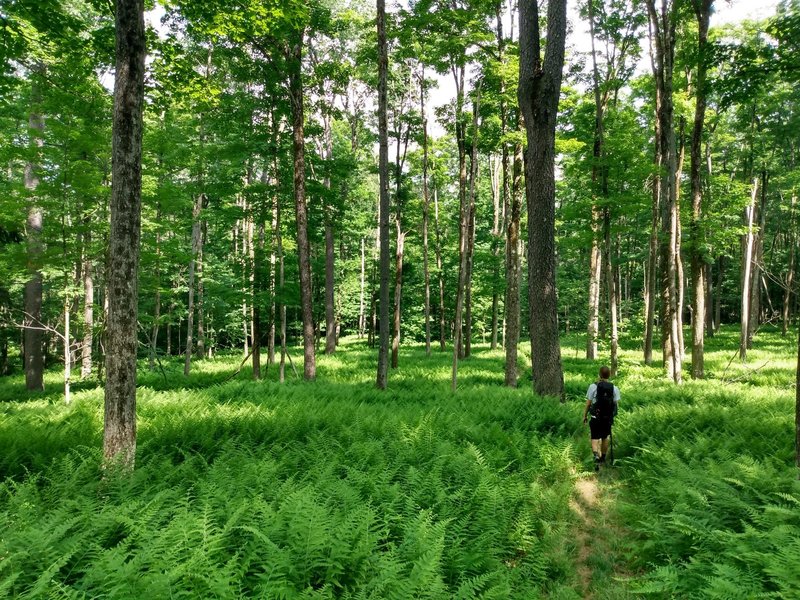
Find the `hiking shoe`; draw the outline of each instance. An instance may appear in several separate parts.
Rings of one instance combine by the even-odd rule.
[[[601,460],[599,457],[595,456],[594,461],[594,469],[597,473],[600,469],[600,466]]]

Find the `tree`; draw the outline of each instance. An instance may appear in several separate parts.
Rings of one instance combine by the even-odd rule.
[[[691,224],[692,246],[691,270],[693,291],[692,308],[692,379],[702,379],[704,375],[704,337],[706,321],[706,273],[703,232],[701,223],[703,208],[701,169],[703,160],[702,151],[702,140],[706,106],[706,88],[708,60],[708,29],[713,0],[693,0],[693,6],[698,25],[698,46],[697,73],[695,83],[695,112],[691,146],[691,160],[690,173],[692,204],[692,219]]]
[[[518,95],[520,110],[524,118],[528,145],[525,152],[525,178],[528,207],[528,224],[529,258],[528,264],[532,375],[534,391],[538,394],[563,397],[563,374],[560,354],[556,287],[555,228],[555,175],[554,171],[555,129],[564,61],[566,28],[566,0],[551,0],[548,4],[547,27],[547,49],[543,59],[541,55],[538,7],[534,1],[520,5],[520,69]]]
[[[385,389],[387,385],[389,360],[389,337],[390,333],[389,310],[389,279],[390,275],[389,258],[389,223],[388,158],[387,93],[388,62],[385,17],[385,0],[377,0],[378,85],[379,173],[379,234],[380,256],[380,293],[379,342],[377,376],[376,384],[379,389]]]
[[[141,183],[142,119],[146,46],[142,0],[117,0],[115,24],[116,38],[116,76],[114,90],[111,221],[107,282],[108,314],[106,329],[107,344],[105,361],[106,371],[104,437],[104,456],[106,461],[130,469],[134,465],[136,445],[136,384],[138,277],[141,207]]]
[[[680,343],[681,315],[678,309],[678,265],[680,249],[679,236],[679,215],[676,189],[678,169],[675,134],[673,127],[674,102],[673,97],[673,74],[678,4],[669,0],[662,0],[659,12],[656,7],[655,0],[646,0],[655,52],[654,75],[656,82],[657,155],[659,159],[659,193],[661,232],[660,254],[662,313],[662,344],[664,363],[668,375],[676,384],[681,382],[683,349]]]

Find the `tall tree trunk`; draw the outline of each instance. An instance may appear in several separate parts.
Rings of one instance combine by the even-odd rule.
[[[305,183],[305,154],[302,64],[302,50],[304,33],[300,31],[292,49],[289,64],[290,93],[292,108],[293,138],[294,188],[297,229],[297,240],[304,350],[304,379],[313,381],[316,376],[315,341],[313,309],[312,282]]]
[[[337,324],[335,308],[335,249],[333,227],[333,209],[330,198],[327,198],[324,207],[325,213],[324,217],[325,221],[324,235],[325,239],[325,302],[326,324],[326,337],[325,354],[335,353],[337,341]],[[325,159],[330,162],[333,157],[333,143],[331,127],[331,117],[327,114],[324,120],[323,136],[325,148]],[[323,184],[327,190],[331,190],[331,180],[327,174],[324,179]]]
[[[782,307],[782,335],[785,337],[788,331],[791,312],[790,308],[794,283],[795,273],[797,238],[797,227],[793,226],[787,236],[789,244],[789,262],[785,282],[784,295]],[[797,201],[797,196],[793,195],[791,200],[790,219],[790,224],[795,225],[795,208]]]
[[[253,378],[257,380],[261,379],[261,341],[263,336],[262,317],[262,307],[261,292],[263,288],[263,279],[264,241],[265,233],[263,220],[259,213],[257,241],[254,250],[253,277],[253,321],[252,358]]]
[[[741,322],[739,353],[742,362],[746,362],[746,358],[748,346],[751,291],[751,274],[754,239],[753,225],[756,199],[758,194],[759,178],[754,177],[750,204],[746,207],[744,219],[747,228],[743,244],[742,277]]]
[[[84,237],[83,278],[84,292],[83,296],[84,306],[84,332],[81,353],[81,379],[87,379],[91,376],[92,368],[92,358],[94,315],[94,287],[92,262],[89,253],[89,249],[91,242],[91,231],[87,226]],[[88,225],[88,216],[83,222]]]
[[[616,375],[618,364],[618,300],[617,296],[618,288],[612,263],[612,245],[610,215],[610,210],[607,206],[603,212],[603,224],[606,256],[605,259],[605,267],[608,296],[608,303],[610,327],[610,367],[612,376]]]
[[[365,293],[366,287],[365,268],[366,264],[365,245],[365,238],[362,236],[361,243],[361,266],[360,289],[359,319],[358,324],[358,334],[360,338],[364,336],[366,327],[365,314]]]
[[[379,346],[376,385],[381,390],[386,389],[388,381],[390,320],[389,319],[389,279],[390,275],[389,254],[389,213],[390,209],[389,198],[387,98],[388,59],[385,22],[385,0],[377,0],[378,72],[378,119],[379,141],[379,203],[380,295]]]
[[[701,179],[702,151],[702,140],[706,106],[706,75],[708,62],[707,51],[707,40],[710,16],[713,0],[692,0],[698,25],[698,63],[697,67],[695,111],[691,145],[691,158],[690,173],[692,204],[692,217],[691,224],[692,244],[691,267],[693,296],[692,317],[692,379],[700,379],[704,378],[704,337],[706,324],[707,272],[705,254],[705,233],[701,223],[703,211],[703,187]]]
[[[515,147],[514,158],[513,181],[511,193],[510,219],[508,223],[506,243],[506,277],[507,281],[505,301],[505,315],[506,325],[504,337],[505,353],[505,385],[509,387],[517,387],[517,360],[520,331],[520,280],[521,276],[520,231],[522,200],[522,143],[517,143]]]
[[[441,234],[439,216],[438,189],[434,184],[434,199],[435,221],[434,225],[435,231],[435,254],[438,277],[439,289],[439,309],[440,351],[444,352],[446,348],[446,326],[445,311],[444,288],[444,275],[442,266],[441,247]]]
[[[426,349],[426,355],[430,357],[431,349],[430,304],[430,288],[429,255],[428,246],[430,202],[428,184],[428,146],[427,117],[425,99],[425,74],[424,65],[422,63],[420,77],[420,107],[422,118],[423,140],[423,160],[422,164],[423,176],[423,220],[422,224],[423,250],[424,296],[425,345]]]
[[[398,368],[399,351],[401,328],[401,312],[402,282],[403,262],[405,233],[401,229],[401,215],[398,208],[396,224],[396,252],[395,275],[394,302],[393,322],[394,332],[392,343],[391,368]]]
[[[748,321],[748,328],[747,347],[751,350],[754,335],[760,324],[761,310],[761,285],[764,248],[764,238],[766,223],[768,172],[763,168],[761,175],[760,201],[757,209],[758,219],[758,230],[754,236],[750,288],[751,292],[750,309],[750,315]]]
[[[676,5],[668,0],[662,0],[659,16],[656,9],[655,0],[646,0],[647,7],[656,48],[655,75],[657,87],[657,118],[660,122],[661,175],[660,182],[661,223],[662,238],[660,254],[661,260],[661,289],[663,321],[662,326],[662,346],[667,374],[676,384],[682,380],[680,336],[679,292],[678,287],[679,221],[676,184],[677,160],[675,133],[673,129],[673,75],[676,21]]]
[[[43,335],[41,317],[43,283],[41,270],[42,254],[42,245],[43,211],[35,195],[39,182],[39,157],[43,143],[44,120],[40,112],[41,96],[38,83],[34,82],[31,89],[31,106],[29,117],[30,142],[32,158],[26,163],[24,177],[25,188],[30,195],[26,226],[27,240],[27,266],[30,277],[24,288],[24,357],[26,384],[28,390],[44,390],[43,373],[44,368],[43,345]]]
[[[475,222],[477,183],[479,161],[478,148],[480,97],[481,91],[479,83],[476,100],[473,105],[473,136],[470,157],[469,221],[467,235],[467,265],[465,295],[466,308],[465,313],[465,325],[464,356],[468,358],[471,354],[472,328],[472,280],[475,239]]]
[[[116,47],[116,73],[114,95],[112,166],[112,188],[107,280],[108,316],[106,331],[105,363],[106,369],[104,429],[104,457],[107,464],[114,463],[128,469],[133,469],[136,446],[136,373],[137,339],[138,272],[141,212],[141,168],[142,118],[146,48],[142,0],[117,0],[115,15]]]
[[[717,261],[717,276],[715,288],[714,311],[714,329],[715,333],[719,332],[721,327],[721,315],[722,293],[724,274],[724,266],[725,262],[723,256],[720,256]]]
[[[193,347],[193,334],[195,305],[194,301],[195,287],[195,278],[197,266],[197,260],[200,249],[200,217],[203,199],[202,194],[199,194],[195,197],[193,211],[193,221],[191,243],[191,257],[188,270],[188,293],[187,316],[187,332],[184,365],[184,375],[188,376],[190,372]]]
[[[601,164],[604,151],[604,118],[605,106],[601,96],[601,83],[596,59],[595,44],[594,2],[590,0],[587,4],[589,18],[595,110],[592,168],[591,183],[593,200],[591,212],[591,220],[592,242],[590,254],[588,312],[586,358],[590,360],[595,360],[597,356],[599,320],[600,290],[603,257],[600,247],[600,223],[605,214],[601,215],[601,211],[597,202],[597,195],[601,173],[606,168]]]
[[[198,247],[196,271],[197,281],[197,318],[198,322],[197,329],[196,357],[200,359],[204,358],[206,353],[204,299],[204,249],[206,234],[206,223],[204,219],[200,222],[200,237]]]
[[[528,144],[525,156],[525,176],[528,204],[529,259],[528,264],[532,375],[534,391],[539,395],[558,396],[563,399],[564,383],[560,352],[556,287],[555,222],[555,178],[554,174],[555,130],[564,59],[566,28],[566,0],[551,0],[548,4],[547,27],[547,51],[542,61],[540,45],[538,5],[535,1],[520,4],[520,68],[518,93],[520,109],[524,117]]]

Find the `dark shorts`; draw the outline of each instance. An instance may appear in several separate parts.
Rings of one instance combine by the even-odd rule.
[[[591,439],[606,439],[611,433],[611,420],[592,418],[589,423],[590,427],[590,435]]]

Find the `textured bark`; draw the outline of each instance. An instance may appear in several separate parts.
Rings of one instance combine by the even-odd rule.
[[[517,360],[520,331],[520,280],[521,276],[520,231],[522,200],[522,144],[516,144],[514,158],[513,181],[511,196],[510,218],[508,224],[506,242],[506,275],[507,283],[505,301],[505,320],[506,324],[504,337],[505,353],[505,385],[511,387],[517,387]]]
[[[396,224],[396,248],[394,300],[393,325],[394,333],[392,343],[391,368],[398,368],[398,360],[401,330],[401,311],[403,260],[404,252],[405,233],[401,229],[400,213],[398,214]]]
[[[106,325],[105,358],[106,374],[104,428],[104,457],[107,464],[114,464],[129,469],[133,468],[136,448],[136,380],[138,273],[141,215],[141,155],[145,57],[146,51],[142,0],[116,0],[116,77],[114,91],[113,138],[112,147],[112,189],[107,282],[108,316]]]
[[[259,219],[258,230],[257,244],[254,250],[253,287],[253,323],[252,358],[253,378],[256,380],[261,379],[261,342],[263,335],[261,296],[263,281],[264,239],[265,234],[263,220]]]
[[[612,245],[610,215],[610,209],[606,208],[603,213],[603,224],[606,256],[605,261],[606,269],[605,267],[608,296],[608,301],[610,328],[610,367],[612,376],[616,375],[618,364],[618,288],[612,263]]]
[[[33,82],[31,92],[31,107],[29,115],[29,122],[31,159],[26,163],[24,177],[25,187],[30,196],[26,226],[27,256],[27,267],[30,277],[24,288],[24,308],[25,312],[24,325],[24,357],[26,386],[28,390],[44,390],[43,375],[44,364],[43,349],[43,335],[41,319],[42,297],[42,246],[43,210],[39,205],[35,196],[39,181],[39,167],[38,162],[43,142],[44,120],[39,111],[41,100],[38,84]]]
[[[742,363],[746,361],[748,345],[750,312],[752,259],[754,242],[754,216],[756,199],[758,194],[759,178],[754,176],[750,203],[745,209],[744,220],[747,228],[743,243],[742,275],[741,320],[739,353]]]
[[[475,221],[478,168],[479,164],[478,149],[479,123],[478,118],[480,107],[480,87],[478,87],[476,100],[473,106],[473,136],[470,157],[469,219],[467,234],[467,257],[465,299],[465,327],[463,348],[465,357],[469,357],[471,353],[472,329],[472,281],[475,240]]]
[[[423,219],[422,226],[423,248],[424,301],[425,340],[426,356],[431,354],[430,300],[429,248],[428,250],[430,202],[428,184],[428,146],[427,117],[425,99],[425,73],[423,64],[421,68],[420,81],[420,107],[422,118],[423,140],[423,159],[422,163],[423,177]]]
[[[760,324],[761,310],[761,288],[764,240],[766,225],[767,195],[767,189],[769,178],[766,170],[762,170],[761,176],[760,199],[757,210],[758,220],[758,230],[754,233],[750,289],[751,293],[750,304],[750,315],[748,321],[747,348],[751,349],[754,336]]]
[[[444,352],[446,348],[446,326],[445,311],[444,288],[444,275],[442,267],[442,263],[441,250],[442,246],[441,241],[441,234],[439,218],[438,190],[434,185],[435,235],[435,255],[438,275],[439,291],[439,309],[440,351]]]
[[[359,318],[358,325],[358,333],[359,337],[363,337],[366,329],[365,300],[366,281],[365,274],[366,259],[365,252],[365,238],[362,236],[361,243],[361,265],[360,288]]]
[[[527,2],[520,5],[520,69],[518,94],[520,109],[524,119],[528,144],[525,156],[525,177],[528,206],[529,259],[528,263],[532,375],[534,391],[540,395],[563,397],[564,383],[560,352],[556,287],[555,228],[555,179],[554,175],[555,129],[564,60],[566,28],[566,0],[551,0],[548,4],[547,27],[547,50],[543,61],[540,54],[539,17],[537,2]]]
[[[204,291],[204,250],[206,234],[206,223],[204,219],[200,222],[200,237],[198,246],[196,270],[197,284],[197,332],[196,357],[201,359],[206,356],[205,332]]]
[[[191,243],[191,257],[188,270],[187,334],[184,361],[184,376],[188,376],[190,372],[193,347],[193,338],[195,304],[194,300],[195,296],[195,283],[197,264],[200,248],[200,216],[202,205],[202,195],[198,194],[194,200],[193,213],[193,221]]]
[[[81,378],[86,379],[91,376],[92,368],[93,331],[94,323],[94,290],[93,267],[88,249],[91,241],[91,231],[87,228],[84,234],[83,283],[84,290],[83,299],[84,335],[81,350]]]
[[[791,312],[791,302],[795,276],[796,262],[797,230],[795,223],[795,208],[797,201],[797,197],[793,196],[791,201],[790,218],[790,222],[793,226],[787,236],[789,245],[789,262],[785,281],[784,294],[782,306],[782,335],[785,337],[788,331]]]
[[[678,168],[675,136],[673,128],[673,76],[676,20],[676,5],[668,0],[662,0],[659,15],[654,0],[646,1],[656,53],[654,68],[657,90],[657,119],[659,123],[660,166],[661,242],[660,254],[662,313],[664,317],[662,323],[662,348],[667,375],[676,383],[680,383],[682,378],[681,363],[679,296],[678,284],[679,218],[677,199],[676,176]]]
[[[324,217],[325,221],[324,231],[325,243],[325,302],[326,324],[326,337],[325,354],[335,353],[337,341],[337,323],[335,309],[335,252],[332,208],[329,197],[324,207],[325,213]],[[333,155],[333,145],[330,116],[326,115],[324,121],[323,136],[325,148],[325,159],[331,162]],[[322,184],[330,191],[331,185],[330,177],[326,176]]]
[[[304,352],[304,379],[311,380],[316,378],[315,338],[313,314],[312,278],[311,269],[305,182],[305,159],[304,116],[302,71],[302,46],[303,32],[298,32],[298,38],[290,52],[289,63],[290,97],[292,106],[294,191],[297,231],[297,240]]]
[[[385,0],[377,0],[378,71],[378,119],[379,141],[379,227],[380,266],[379,345],[376,384],[379,389],[386,389],[388,379],[390,322],[389,324],[389,279],[390,275],[389,254],[389,214],[390,210],[389,197],[387,95],[388,58],[385,22]]]
[[[695,89],[695,111],[691,145],[690,174],[692,205],[692,218],[691,223],[692,245],[691,268],[693,297],[692,308],[692,379],[700,379],[704,378],[704,338],[706,325],[707,299],[707,274],[705,250],[705,232],[701,222],[703,214],[703,187],[701,179],[701,166],[704,159],[702,155],[702,142],[706,105],[706,76],[708,59],[707,54],[707,40],[710,16],[713,0],[692,0],[698,25],[698,62]]]

